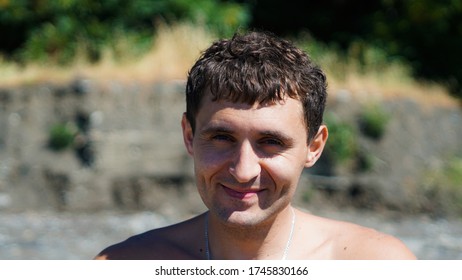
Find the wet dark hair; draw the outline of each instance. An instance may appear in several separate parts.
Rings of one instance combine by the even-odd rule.
[[[327,96],[326,89],[327,85],[325,75],[320,68],[313,63],[307,54],[293,44],[268,32],[254,31],[244,34],[236,34],[230,39],[225,39],[214,42],[209,48],[205,50],[189,72],[186,88],[186,117],[195,131],[195,119],[205,95],[210,92],[214,101],[223,100],[252,105],[256,103],[267,104],[283,100],[286,96],[300,100],[303,105],[304,120],[308,130],[308,142],[316,135],[322,121]]]

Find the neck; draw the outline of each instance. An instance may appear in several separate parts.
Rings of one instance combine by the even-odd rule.
[[[288,206],[273,219],[264,223],[252,226],[236,226],[227,224],[219,220],[211,213],[207,216],[208,222],[208,227],[207,232],[210,257],[214,259],[279,259],[284,258],[291,240],[295,215],[292,208]]]

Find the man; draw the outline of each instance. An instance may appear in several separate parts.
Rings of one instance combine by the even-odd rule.
[[[217,41],[206,50],[190,71],[186,88],[187,109],[182,119],[183,136],[187,151],[194,159],[195,178],[199,194],[209,211],[184,222],[137,235],[103,250],[96,258],[103,259],[413,259],[416,258],[403,243],[395,238],[358,225],[318,217],[298,210],[290,205],[303,169],[313,166],[321,155],[328,136],[328,131],[322,120],[326,99],[326,79],[324,74],[309,58],[305,53],[289,42],[263,32],[251,32],[247,34],[236,34],[232,39]]]

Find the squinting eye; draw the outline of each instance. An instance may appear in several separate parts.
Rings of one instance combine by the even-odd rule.
[[[215,135],[211,138],[214,140],[221,141],[230,141],[233,139],[229,136],[224,134],[217,134],[219,135]]]
[[[277,139],[276,139],[268,138],[270,139],[265,139],[262,141],[260,142],[263,144],[268,145],[283,146],[283,142]]]

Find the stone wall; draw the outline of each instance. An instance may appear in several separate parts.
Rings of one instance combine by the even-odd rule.
[[[0,89],[0,210],[8,211],[36,210],[40,209],[78,211],[113,209],[151,209],[170,212],[175,212],[178,207],[194,212],[203,209],[192,182],[192,163],[183,146],[180,122],[184,107],[184,81],[152,84],[123,84],[115,81],[103,83],[85,79],[77,79],[71,83],[62,85],[47,83]],[[459,107],[423,106],[414,100],[383,100],[383,107],[392,115],[385,137],[379,140],[370,140],[358,134],[361,147],[373,155],[375,165],[367,172],[346,173],[338,170],[330,176],[321,176],[327,163],[322,160],[311,170],[307,170],[300,184],[298,202],[303,203],[306,193],[314,188],[328,194],[328,203],[338,203],[337,197],[353,199],[348,202],[361,207],[388,206],[401,209],[417,207],[414,196],[423,177],[428,170],[439,166],[452,156],[462,156],[460,141],[462,134],[462,115]],[[73,146],[63,151],[53,151],[47,146],[50,128],[57,123],[68,123],[78,130]],[[344,94],[330,96],[327,111],[354,123],[361,109],[362,104]]]
[[[397,98],[377,101],[377,98],[364,98],[360,100],[349,97],[348,93],[331,97],[327,111],[334,114],[341,120],[349,123],[356,127],[359,149],[368,156],[371,166],[369,170],[357,170],[347,164],[335,169],[331,177],[310,176],[311,182],[319,181],[322,193],[329,199],[322,203],[333,203],[340,207],[351,206],[362,208],[379,209],[393,209],[406,212],[434,212],[435,216],[453,210],[445,206],[443,201],[438,201],[445,195],[437,196],[427,189],[433,175],[444,170],[449,162],[457,158],[462,159],[462,146],[459,141],[462,137],[462,112],[460,107],[456,102],[452,105],[432,104],[426,101],[424,97],[420,100],[408,98]],[[372,103],[379,103],[380,107],[390,116],[383,136],[379,139],[374,139],[361,133],[359,127],[359,117],[363,109]],[[316,164],[321,167],[327,165],[322,159]],[[434,186],[444,190],[446,186]],[[458,211],[462,210],[462,205],[458,205]]]
[[[83,79],[79,79],[67,85],[40,84],[0,90],[0,208],[14,210],[39,209],[96,210],[94,209],[160,207],[165,203],[165,191],[180,194],[191,191],[191,162],[183,146],[180,122],[184,107],[184,82],[178,82],[151,85],[125,84],[110,82],[103,84]],[[47,147],[50,128],[57,123],[67,123],[77,128],[78,133],[73,146],[63,151],[54,151]],[[85,150],[78,148],[84,144]]]

